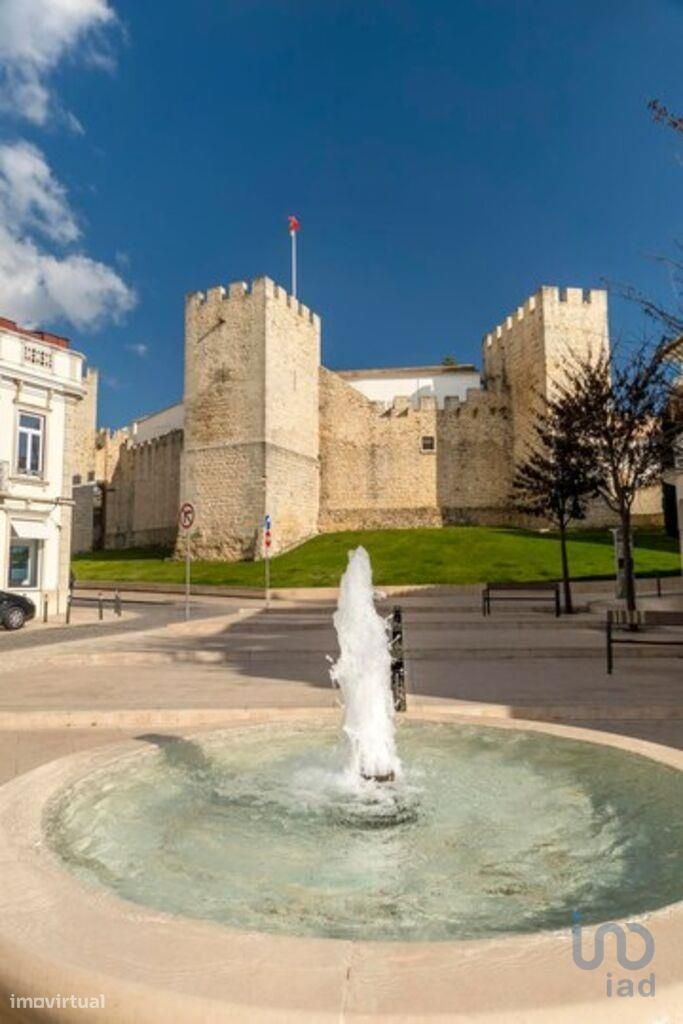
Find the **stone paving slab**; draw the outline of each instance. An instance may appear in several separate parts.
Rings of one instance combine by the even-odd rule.
[[[77,733],[98,743],[145,724],[166,728],[217,727],[226,709],[257,707],[336,707],[339,693],[330,686],[328,657],[336,655],[337,645],[331,618],[333,607],[321,602],[244,608],[216,599],[200,617],[188,622],[150,620],[151,626],[135,631],[86,636],[76,641],[0,654],[0,775],[23,770],[37,753],[24,756],[19,749],[35,731],[46,761],[69,751]],[[545,610],[511,609],[485,619],[480,614],[475,595],[441,595],[431,592],[405,598],[403,605],[409,703],[456,703],[465,710],[542,720],[577,723],[638,734],[683,747],[683,664],[681,659],[643,648],[641,654],[618,655],[613,677],[606,674],[601,612],[557,620]],[[392,604],[386,601],[381,608],[388,615]]]

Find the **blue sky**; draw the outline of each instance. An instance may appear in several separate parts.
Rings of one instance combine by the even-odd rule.
[[[103,373],[100,422],[112,426],[176,400],[181,395],[183,296],[188,291],[265,274],[289,284],[287,213],[300,216],[300,297],[323,316],[323,361],[334,368],[439,361],[447,353],[478,364],[480,337],[542,284],[600,286],[604,281],[632,283],[672,304],[677,301],[666,267],[656,260],[683,238],[683,137],[651,122],[645,106],[653,96],[683,114],[683,2],[610,0],[600,3],[509,0],[200,0],[154,4],[130,0],[0,0],[0,233],[7,232],[0,253],[0,313],[67,333]],[[640,331],[638,312],[615,300],[611,306],[614,335]]]

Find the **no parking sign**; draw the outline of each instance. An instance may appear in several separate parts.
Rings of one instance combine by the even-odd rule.
[[[195,514],[194,506],[189,502],[184,502],[180,509],[179,518],[180,527],[186,530],[190,529],[194,522]]]

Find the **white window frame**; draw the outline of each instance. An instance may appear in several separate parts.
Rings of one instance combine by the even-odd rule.
[[[16,474],[20,476],[39,478],[44,477],[46,425],[46,416],[36,411],[17,409],[17,423],[15,461]],[[20,464],[20,451],[22,434],[27,435],[27,459],[28,465],[23,469]],[[38,446],[38,469],[30,469],[32,449],[32,442],[37,439]],[[40,421],[40,429],[22,426],[21,421],[22,416],[31,417]]]

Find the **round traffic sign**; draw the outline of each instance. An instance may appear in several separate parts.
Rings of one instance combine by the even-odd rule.
[[[179,520],[180,526],[184,529],[188,529],[194,524],[195,512],[194,507],[190,502],[186,502],[180,507]]]

